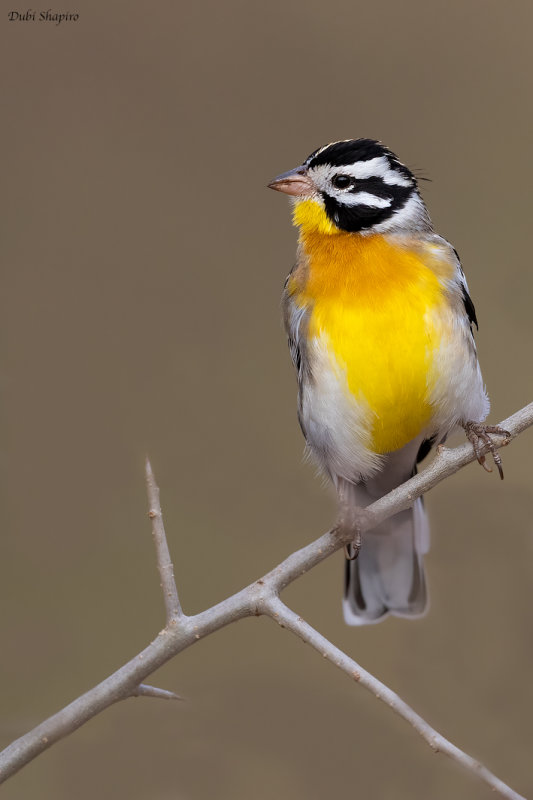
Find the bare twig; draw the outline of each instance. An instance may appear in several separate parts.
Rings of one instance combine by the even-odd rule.
[[[174,570],[170,555],[164,527],[159,497],[159,489],[155,480],[149,459],[146,457],[145,468],[147,491],[150,509],[148,513],[152,523],[152,533],[156,549],[157,562],[166,610],[166,619],[167,625],[177,620],[183,614],[174,577]]]
[[[178,700],[182,702],[183,698],[173,692],[156,687],[146,684],[139,684],[132,692],[130,696],[133,697],[140,697],[142,696],[151,697],[168,700]]]
[[[474,772],[503,797],[513,800],[524,799],[479,764],[438,734],[398,697],[305,623],[279,601],[278,594],[289,584],[341,548],[349,541],[350,531],[342,526],[334,529],[290,556],[262,578],[209,609],[191,617],[184,615],[180,607],[162,521],[157,488],[148,463],[147,477],[157,555],[167,612],[167,625],[144,650],[106,679],[28,733],[16,740],[0,753],[0,782],[4,781],[53,744],[117,701],[137,694],[142,681],[170,659],[200,639],[237,620],[254,615],[265,614],[281,621],[284,625],[321,652],[327,654],[354,678],[358,675],[361,683],[378,695],[408,721],[434,748],[446,753]],[[394,514],[411,506],[415,499],[476,458],[471,445],[466,443],[452,450],[443,447],[428,468],[367,508],[361,510],[355,522],[359,531],[367,531]],[[533,402],[500,424],[514,438],[533,423]],[[164,691],[151,689],[149,694]]]
[[[265,603],[264,612],[280,625],[295,634],[354,680],[362,685],[404,719],[419,733],[436,753],[442,752],[476,774],[503,797],[513,800],[525,800],[522,796],[511,789],[479,762],[465,753],[440,734],[395,693],[309,625],[282,602],[279,597],[273,597]]]

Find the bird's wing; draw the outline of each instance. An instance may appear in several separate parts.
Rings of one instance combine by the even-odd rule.
[[[288,290],[288,284],[291,276],[289,275],[285,284],[282,300],[282,307],[284,324],[288,340],[290,355],[297,372],[298,388],[298,419],[304,436],[307,441],[307,434],[303,423],[301,406],[302,398],[302,388],[305,381],[309,379],[311,374],[311,365],[307,350],[307,328],[309,316],[309,310],[307,306],[301,306],[296,303]]]
[[[470,329],[472,337],[474,336],[473,327],[479,328],[475,307],[470,295],[466,278],[463,270],[458,252],[447,240],[437,234],[433,234],[426,243],[432,250],[437,249],[440,255],[452,268],[452,273],[451,278],[447,281],[448,285],[448,290],[451,296],[451,301],[456,300],[458,305],[457,312],[462,316],[465,323]]]
[[[461,286],[463,303],[470,325],[471,331],[473,337],[473,325],[475,325],[477,330],[479,329],[475,307],[469,293],[468,285],[466,279],[457,250],[450,245],[452,248],[458,270],[458,279]]]
[[[446,291],[447,301],[442,322],[448,334],[440,343],[437,364],[439,371],[432,397],[432,402],[436,411],[435,419],[438,433],[437,442],[448,431],[468,420],[481,421],[486,418],[490,406],[479,367],[474,339],[474,326],[478,327],[476,314],[458,254],[451,244],[434,233],[423,242],[424,257],[434,270]],[[422,448],[421,456],[425,455]]]

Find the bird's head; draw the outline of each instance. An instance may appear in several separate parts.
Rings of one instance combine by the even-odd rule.
[[[426,208],[420,196],[414,175],[391,151],[379,142],[371,139],[356,139],[331,143],[315,151],[298,167],[279,176],[269,183],[269,187],[287,194],[294,200],[294,222],[304,231],[316,231],[329,234],[344,232],[366,234],[428,229],[430,224]]]

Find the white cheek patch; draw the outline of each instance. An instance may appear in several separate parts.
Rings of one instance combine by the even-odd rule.
[[[381,198],[368,192],[360,191],[362,192],[348,193],[342,196],[342,199],[339,199],[343,206],[352,206],[363,205],[374,208],[389,208],[392,204],[392,198]]]

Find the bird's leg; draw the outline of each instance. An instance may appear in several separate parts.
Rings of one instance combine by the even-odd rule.
[[[480,451],[484,445],[489,449],[498,470],[501,479],[504,479],[501,457],[495,444],[492,440],[491,433],[505,438],[499,446],[505,446],[510,440],[511,434],[498,426],[492,426],[472,421],[467,421],[463,426],[467,437],[473,446],[474,452],[478,461],[486,471],[492,472],[492,470],[486,463],[486,456]]]
[[[350,542],[344,544],[344,551],[345,555],[348,560],[355,560],[359,553],[361,545],[361,536],[360,513],[362,509],[355,505],[350,491],[351,485],[343,482],[338,486],[339,508],[339,513],[337,521],[336,530],[343,538],[351,538]]]

